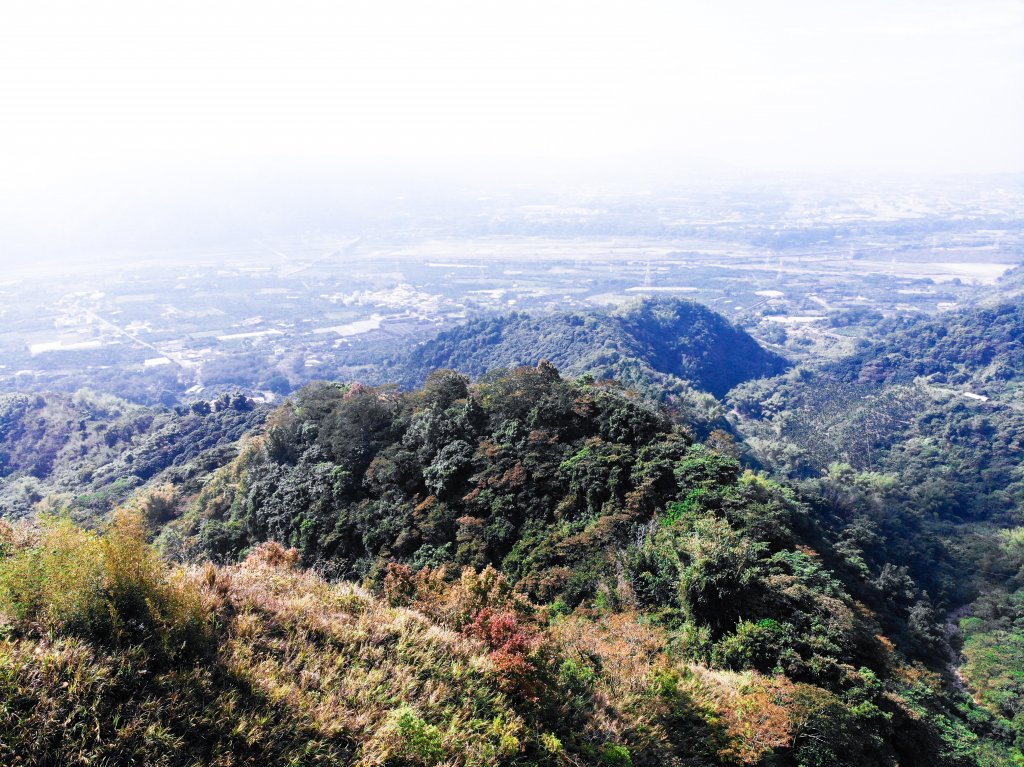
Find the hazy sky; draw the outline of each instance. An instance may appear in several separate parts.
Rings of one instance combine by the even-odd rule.
[[[250,166],[270,162],[363,158],[483,163],[495,158],[527,163],[565,157],[587,163],[609,157],[671,155],[678,163],[764,171],[985,172],[1024,171],[1024,2],[1000,0],[871,0],[792,2],[787,0],[628,2],[393,0],[190,2],[5,0],[0,15],[0,201],[91,179],[159,178],[185,168]]]

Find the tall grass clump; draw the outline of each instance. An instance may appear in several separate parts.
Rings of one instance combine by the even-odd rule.
[[[34,528],[10,532],[0,550],[0,610],[14,631],[26,635],[74,636],[115,647],[142,645],[169,658],[202,650],[210,617],[199,593],[171,571],[147,542],[147,531],[143,516],[134,510],[117,512],[103,532],[86,531],[65,518],[42,518]]]

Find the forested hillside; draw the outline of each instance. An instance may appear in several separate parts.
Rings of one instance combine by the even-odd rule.
[[[998,294],[1007,299],[1017,297],[1024,293],[1024,266],[1017,266],[1004,274],[997,283]]]
[[[630,633],[645,625],[654,658],[676,658],[681,680],[709,674],[738,693],[795,685],[825,708],[810,718],[787,695],[767,695],[780,708],[756,760],[773,750],[788,764],[923,764],[968,764],[1001,752],[989,715],[946,689],[939,673],[947,662],[940,615],[886,546],[860,549],[845,536],[850,515],[873,491],[839,497],[832,485],[797,492],[741,468],[725,434],[702,445],[657,406],[612,383],[565,379],[547,363],[481,379],[473,386],[453,371],[434,373],[419,392],[326,383],[307,389],[269,419],[266,434],[208,482],[184,517],[166,527],[157,542],[171,558],[229,563],[266,540],[294,546],[303,563],[328,576],[370,584],[388,599],[430,615],[441,609],[447,627],[484,640],[513,668],[541,668],[535,649],[564,630],[567,621],[592,641],[609,621]],[[618,743],[640,763],[731,763],[697,721],[685,719],[652,742],[634,731]],[[500,612],[450,614],[451,589],[486,572],[499,576],[514,603],[507,628],[489,628]],[[592,656],[585,674],[598,689],[612,672]],[[513,624],[530,642],[509,639]],[[708,751],[695,762],[695,742]],[[839,717],[827,726],[817,716]],[[621,645],[607,652],[632,653]]]
[[[839,536],[855,551],[885,551],[905,568],[906,577],[929,593],[930,602],[955,610],[950,621],[964,641],[962,675],[982,703],[1005,720],[1019,742],[1024,739],[1024,719],[1018,715],[1024,696],[1019,680],[1024,672],[1020,526],[1024,521],[1024,350],[1024,307],[1019,301],[898,323],[850,358],[739,386],[729,396],[738,429],[759,458],[791,478],[819,485],[870,487],[870,503],[859,502]]]
[[[1020,309],[1013,305],[894,325],[851,358],[755,381],[786,366],[715,315],[684,302],[643,302],[611,318],[596,314],[479,321],[410,353],[422,388],[323,382],[308,386],[269,414],[240,395],[171,410],[144,408],[97,395],[5,397],[0,422],[5,517],[24,519],[0,528],[0,754],[13,763],[62,763],[228,764],[509,765],[1005,765],[1024,762],[1020,679],[1024,642],[1021,530]],[[525,349],[557,351],[576,372],[567,375],[549,361],[515,367]],[[471,379],[455,370],[428,370],[429,357],[500,368]],[[713,429],[723,412],[712,393],[730,390],[732,432]],[[711,417],[695,417],[686,380],[704,389]],[[622,372],[636,388],[606,377]]]
[[[494,370],[534,364],[546,359],[567,375],[589,374],[599,378],[613,378],[624,384],[663,399],[689,387],[721,397],[741,381],[778,374],[786,368],[786,361],[761,347],[753,338],[718,314],[693,301],[645,299],[611,313],[532,315],[519,313],[497,318],[472,320],[416,348],[408,356],[398,360],[394,370],[405,383],[419,386],[432,370],[452,368],[475,377]]]
[[[980,394],[998,394],[1007,383],[1019,380],[1024,370],[1024,303],[1011,302],[995,306],[948,313],[934,318],[919,318],[898,323],[896,328],[860,352],[827,367],[840,379],[871,383],[907,383],[920,376],[928,376],[931,383],[975,387]]]
[[[922,511],[935,511],[945,518],[1016,520],[1024,493],[1020,464],[1024,454],[1024,343],[1024,303],[1011,303],[903,323],[849,358],[817,366],[805,366],[779,378],[742,384],[730,393],[729,400],[744,432],[772,465],[794,477],[813,475],[840,461],[858,470],[898,475],[909,480],[919,495],[914,505]]]
[[[0,517],[15,518],[31,514],[34,505],[45,499],[51,507],[59,505],[85,519],[107,513],[145,483],[170,481],[186,492],[197,487],[198,478],[228,462],[237,452],[236,442],[263,422],[267,411],[242,395],[220,397],[212,402],[199,402],[175,409],[142,407],[111,396],[85,390],[74,394],[22,394],[0,395]]]

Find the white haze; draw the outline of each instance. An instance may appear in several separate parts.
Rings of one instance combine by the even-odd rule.
[[[289,169],[402,167],[464,169],[591,168],[612,174],[626,168],[657,168],[664,173],[703,171],[921,174],[1021,172],[1024,158],[1024,2],[997,0],[912,0],[629,2],[394,0],[311,2],[143,2],[8,0],[0,13],[0,221],[23,229],[52,227],[57,214],[78,225],[144,199],[180,201],[264,169],[288,185]]]

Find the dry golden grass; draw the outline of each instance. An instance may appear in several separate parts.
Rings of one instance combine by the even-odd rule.
[[[524,723],[501,693],[489,686],[491,665],[484,650],[455,631],[438,626],[419,613],[403,607],[393,607],[350,584],[330,584],[315,574],[290,567],[287,563],[269,564],[261,553],[241,564],[217,572],[217,581],[229,580],[220,612],[231,616],[219,654],[229,670],[271,700],[302,712],[319,732],[342,735],[360,743],[354,763],[364,765],[386,764],[401,743],[399,724],[415,729],[410,711],[434,733],[445,764],[487,764],[495,756],[521,752]],[[192,573],[198,584],[208,579],[199,570]]]
[[[35,530],[0,530],[0,609],[7,627],[0,639],[0,764],[260,765],[443,765],[451,767],[497,765],[644,765],[752,764],[790,742],[791,722],[786,712],[787,682],[757,675],[715,672],[675,660],[668,653],[669,637],[638,614],[572,615],[549,622],[548,613],[519,598],[498,571],[466,569],[457,580],[440,571],[391,570],[381,597],[349,583],[333,583],[299,567],[296,551],[265,543],[239,565],[170,567],[147,546],[141,514],[122,514],[100,535],[54,519]],[[515,668],[531,675],[528,682],[508,678]]]
[[[792,724],[784,705],[790,684],[783,678],[771,678],[752,672],[740,674],[713,670],[690,663],[675,661],[665,652],[669,641],[664,631],[646,623],[641,614],[614,614],[591,620],[576,616],[556,623],[551,632],[567,657],[585,659],[602,671],[595,678],[594,699],[596,706],[588,726],[616,735],[622,742],[633,742],[658,755],[662,764],[678,763],[678,750],[670,747],[680,734],[672,731],[682,720],[690,723],[692,734],[683,739],[694,749],[706,752],[710,758],[727,763],[756,764],[765,756],[791,743]],[[705,727],[693,726],[701,721]]]
[[[294,553],[268,543],[239,566],[171,570],[146,546],[139,517],[123,516],[103,535],[85,532],[59,520],[45,525],[36,536],[14,544],[2,562],[3,613],[8,623],[7,638],[0,641],[0,764],[342,764],[365,765],[406,764],[485,765],[502,763],[527,751],[526,724],[497,686],[486,648],[408,608],[391,606],[353,585],[328,583],[315,574],[297,569]]]

